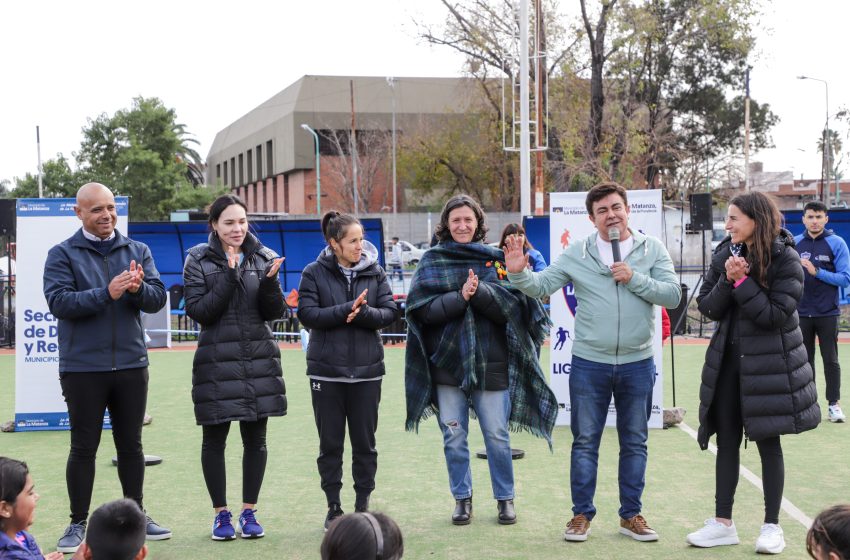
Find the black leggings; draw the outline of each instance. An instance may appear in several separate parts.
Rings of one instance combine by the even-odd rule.
[[[256,504],[263,481],[267,460],[266,436],[267,426],[267,417],[253,422],[239,421],[243,447],[242,466],[243,474],[242,499],[244,504]],[[226,494],[226,477],[225,454],[226,440],[230,429],[231,421],[220,424],[203,426],[203,436],[201,458],[203,474],[214,508],[225,507],[227,503]]]
[[[739,358],[739,348],[733,346],[726,349],[712,405],[713,420],[717,431],[716,486],[716,517],[731,519],[735,493],[739,477],[740,461],[740,447],[743,437],[743,423],[741,409]],[[779,436],[774,436],[756,442],[761,460],[765,510],[764,522],[777,524],[784,486],[784,460]]]
[[[95,476],[95,460],[103,431],[104,414],[108,407],[112,428],[112,435],[117,453],[118,462],[117,469],[124,497],[134,500],[142,508],[145,463],[142,445],[142,424],[145,411],[149,373],[147,367],[109,372],[98,372],[92,373],[70,372],[60,375],[61,390],[67,405],[71,430],[71,445],[66,467],[66,480],[71,509],[71,521],[76,524],[87,520]]]

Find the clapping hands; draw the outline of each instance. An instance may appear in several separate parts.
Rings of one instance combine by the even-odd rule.
[[[468,302],[472,298],[476,291],[478,286],[478,277],[474,273],[472,269],[469,269],[469,274],[466,281],[462,287],[461,292],[462,297]]]
[[[364,289],[364,290],[353,303],[351,313],[347,316],[346,323],[350,323],[354,320],[361,309],[365,304],[368,289]]]
[[[136,261],[132,259],[129,269],[114,277],[108,286],[109,295],[114,300],[118,300],[126,291],[134,294],[138,292],[144,279],[144,271],[141,265],[137,265]]]

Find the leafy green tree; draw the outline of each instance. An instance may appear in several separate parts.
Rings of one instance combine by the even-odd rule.
[[[44,198],[51,198],[74,197],[78,188],[87,181],[86,174],[72,169],[68,160],[60,153],[54,158],[42,163],[42,189]],[[38,198],[38,176],[27,172],[24,178],[15,178],[16,186],[7,196],[17,198]]]
[[[195,152],[193,157],[187,149],[185,127],[176,122],[176,113],[156,98],[136,97],[130,108],[117,111],[112,117],[102,114],[95,119],[89,119],[88,124],[83,130],[83,140],[77,158],[79,166],[91,179],[109,186],[115,193],[130,197],[130,218],[135,221],[165,219],[168,213],[168,203],[181,188],[194,188],[187,176],[189,170],[187,161],[198,158]]]
[[[229,188],[220,185],[216,187],[201,187],[197,188],[189,186],[184,186],[176,190],[173,196],[169,200],[162,202],[160,210],[163,214],[168,214],[173,211],[181,209],[195,209],[202,211],[219,196],[230,193],[231,192]]]

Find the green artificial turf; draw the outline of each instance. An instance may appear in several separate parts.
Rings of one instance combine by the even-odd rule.
[[[563,527],[571,515],[568,477],[571,436],[568,427],[556,427],[553,453],[544,441],[525,434],[513,434],[512,447],[525,449],[526,457],[515,462],[517,525],[498,526],[486,461],[473,459],[474,517],[471,526],[453,527],[449,519],[454,503],[449,491],[439,431],[434,418],[423,423],[419,434],[404,432],[403,349],[388,345],[378,434],[379,468],[371,508],[392,515],[403,530],[407,559],[587,558],[592,559],[752,558],[763,511],[761,492],[742,478],[736,495],[735,516],[742,545],[715,550],[695,550],[685,544],[685,536],[713,514],[714,455],[699,450],[696,442],[681,429],[652,430],[643,514],[660,535],[658,543],[638,543],[618,534],[617,453],[616,431],[608,429],[603,437],[596,502],[598,512],[587,543],[567,543],[562,540]],[[256,541],[214,542],[208,539],[213,513],[200,469],[201,430],[194,422],[190,393],[192,351],[176,350],[151,352],[149,411],[155,421],[144,429],[145,451],[165,458],[162,465],[147,469],[145,490],[148,513],[175,532],[172,540],[150,543],[152,559],[221,558],[317,559],[326,507],[315,464],[318,445],[302,351],[289,349],[282,351],[290,413],[270,421],[268,439],[269,461],[257,514],[268,536]],[[832,503],[850,502],[850,470],[846,466],[850,448],[850,426],[825,423],[810,433],[782,438],[786,464],[785,497],[811,517]],[[51,551],[69,519],[64,473],[69,437],[67,432],[0,433],[0,454],[28,461],[41,499],[32,531],[44,549]],[[699,377],[705,346],[680,344],[675,347],[677,405],[687,408],[685,422],[696,429]],[[110,465],[115,450],[106,431],[98,462],[93,505],[121,496],[115,468]],[[0,420],[12,419],[14,411],[14,357],[0,355]],[[227,452],[230,503],[238,510],[241,490],[241,467],[238,428],[232,429]],[[788,545],[783,558],[805,558],[805,528],[783,512],[780,519]],[[346,450],[342,509],[353,510],[349,455]],[[742,463],[759,476],[758,450],[752,444],[742,452]],[[665,346],[665,406],[672,406],[670,348]],[[484,449],[480,433],[472,422],[471,450]],[[850,347],[840,345],[840,356],[845,363]],[[548,348],[543,350],[542,362],[548,365]]]

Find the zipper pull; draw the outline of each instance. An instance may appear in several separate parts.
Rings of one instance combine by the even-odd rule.
[[[744,446],[745,451],[747,449],[748,437],[745,433]]]

